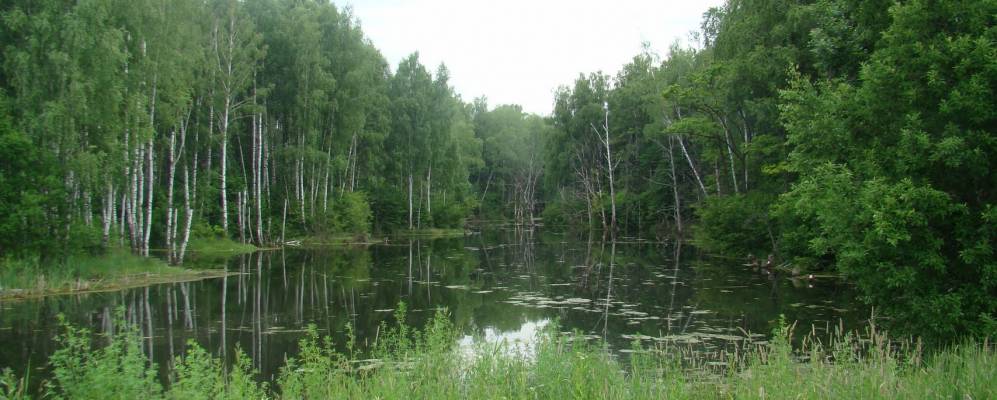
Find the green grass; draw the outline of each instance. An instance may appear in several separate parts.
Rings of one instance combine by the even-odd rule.
[[[43,396],[84,399],[109,397],[154,399],[329,398],[434,399],[499,398],[546,399],[854,399],[996,398],[997,355],[991,343],[971,341],[924,355],[916,342],[893,342],[872,327],[863,335],[837,334],[824,345],[812,334],[795,351],[788,341],[790,328],[782,327],[769,344],[747,346],[716,357],[704,357],[689,349],[659,346],[648,348],[635,343],[628,361],[624,362],[613,356],[601,344],[560,334],[554,325],[539,335],[535,352],[527,354],[511,351],[508,343],[480,344],[469,350],[454,345],[458,331],[442,311],[420,332],[400,323],[396,327],[380,326],[378,340],[369,348],[359,349],[351,338],[346,344],[347,352],[338,352],[328,338],[320,338],[313,326],[300,344],[298,357],[289,359],[272,386],[258,382],[247,356],[239,350],[233,365],[223,369],[222,362],[191,341],[185,355],[177,358],[166,386],[156,380],[156,365],[151,365],[142,353],[136,331],[121,331],[101,341],[110,344],[94,350],[90,333],[67,325],[59,338],[61,347],[50,360],[54,371]],[[27,398],[22,381],[7,370],[0,378],[0,399]],[[403,322],[405,306],[400,304],[395,318]]]
[[[199,255],[222,254],[242,254],[251,253],[257,250],[257,247],[251,244],[241,243],[228,238],[214,237],[200,237],[191,239],[188,249],[195,257]]]
[[[194,270],[169,265],[159,258],[137,256],[124,249],[112,249],[106,254],[97,256],[85,255],[73,255],[61,261],[49,263],[41,262],[37,258],[25,259],[8,259],[0,261],[0,298],[10,298],[33,297],[54,294],[109,290],[181,280],[189,280],[214,276],[222,272],[216,271]]]
[[[355,234],[345,233],[336,233],[332,234],[314,235],[289,240],[289,242],[297,242],[297,246],[310,247],[320,247],[330,245],[376,244],[375,243],[383,243],[385,239],[373,237],[364,233]]]
[[[391,237],[402,238],[410,238],[408,237],[417,238],[430,238],[453,237],[463,236],[465,234],[465,230],[461,228],[422,228],[424,229],[404,230],[399,230],[392,233]]]

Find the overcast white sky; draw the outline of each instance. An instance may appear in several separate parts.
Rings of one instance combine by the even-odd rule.
[[[546,115],[551,112],[554,90],[560,85],[571,84],[579,73],[602,71],[613,75],[640,50],[642,42],[649,42],[657,53],[663,55],[675,40],[688,41],[690,32],[698,30],[702,15],[709,7],[722,4],[723,0],[660,1],[630,0],[600,1],[592,0],[335,0],[338,6],[351,5],[366,34],[382,52],[394,70],[401,59],[415,51],[419,51],[421,62],[433,72],[442,61],[450,69],[452,85],[466,102],[484,94],[491,106],[513,103],[522,105],[525,111]]]

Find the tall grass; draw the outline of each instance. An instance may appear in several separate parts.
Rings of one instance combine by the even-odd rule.
[[[360,350],[352,338],[346,344],[346,352],[337,351],[328,337],[322,338],[313,326],[299,344],[299,356],[288,360],[272,387],[258,382],[245,354],[239,351],[234,364],[225,370],[221,362],[191,341],[185,354],[177,358],[165,386],[155,379],[156,367],[143,357],[134,329],[95,337],[105,345],[92,348],[94,334],[65,325],[60,349],[52,358],[53,376],[44,386],[44,397],[59,398],[224,399],[256,398],[322,399],[331,398],[434,399],[514,398],[533,399],[812,399],[841,398],[848,399],[997,398],[997,358],[991,342],[970,342],[924,355],[916,342],[896,343],[872,327],[862,335],[839,332],[823,343],[812,333],[795,351],[789,341],[791,327],[781,326],[769,344],[746,346],[723,356],[721,363],[696,358],[695,352],[663,346],[645,347],[635,343],[626,362],[612,356],[602,344],[560,334],[554,325],[540,333],[533,353],[514,351],[510,343],[480,343],[470,350],[456,348],[457,331],[441,310],[423,330],[415,330],[400,322],[392,327],[383,324],[372,347]],[[0,399],[27,399],[22,383],[8,371],[0,377]],[[401,304],[395,318],[404,322],[405,310]]]

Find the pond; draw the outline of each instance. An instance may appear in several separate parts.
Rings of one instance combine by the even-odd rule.
[[[57,314],[64,314],[71,323],[102,332],[114,325],[116,310],[124,309],[125,318],[141,326],[143,349],[164,370],[189,340],[195,340],[211,352],[231,360],[237,346],[248,354],[264,380],[271,380],[287,358],[296,355],[297,343],[310,323],[339,344],[345,343],[347,325],[352,326],[360,343],[373,340],[382,321],[392,325],[399,301],[408,305],[408,323],[419,328],[441,307],[467,335],[458,341],[465,346],[477,340],[519,340],[527,344],[536,331],[556,321],[563,332],[577,332],[594,339],[604,338],[614,351],[626,351],[634,340],[687,344],[706,351],[741,343],[766,341],[780,315],[818,333],[840,323],[851,328],[867,315],[850,287],[834,278],[796,279],[746,268],[742,261],[704,255],[689,245],[629,240],[612,243],[571,238],[561,234],[495,229],[467,237],[417,240],[400,239],[372,246],[274,250],[219,259],[194,259],[195,264],[224,266],[238,274],[223,278],[83,295],[59,296],[0,304],[0,369],[9,367],[22,377],[29,367],[34,378],[45,374],[46,359],[56,350]]]

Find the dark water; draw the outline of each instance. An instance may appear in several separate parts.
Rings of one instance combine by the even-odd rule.
[[[127,319],[142,325],[144,349],[163,369],[191,338],[215,354],[231,360],[237,345],[250,356],[264,379],[272,379],[287,358],[294,356],[304,329],[310,324],[342,344],[348,322],[361,342],[373,338],[380,322],[394,323],[393,312],[400,300],[408,304],[408,323],[420,327],[442,306],[448,310],[454,322],[465,330],[464,344],[485,338],[529,339],[536,329],[557,320],[563,331],[579,331],[592,337],[605,337],[612,348],[625,350],[634,338],[692,344],[706,350],[727,346],[740,340],[764,341],[782,313],[788,320],[819,329],[842,322],[849,327],[866,314],[848,287],[832,279],[805,281],[768,275],[740,266],[741,261],[704,256],[690,246],[644,242],[604,243],[570,239],[558,234],[525,234],[498,230],[464,238],[417,240],[358,248],[288,249],[215,260],[196,260],[201,264],[223,264],[240,275],[196,282],[167,284],[115,292],[49,298],[0,304],[0,369],[9,367],[22,376],[30,363],[34,375],[44,375],[45,361],[56,348],[57,314],[62,313],[73,323],[101,332],[113,323],[115,310],[124,307]]]

